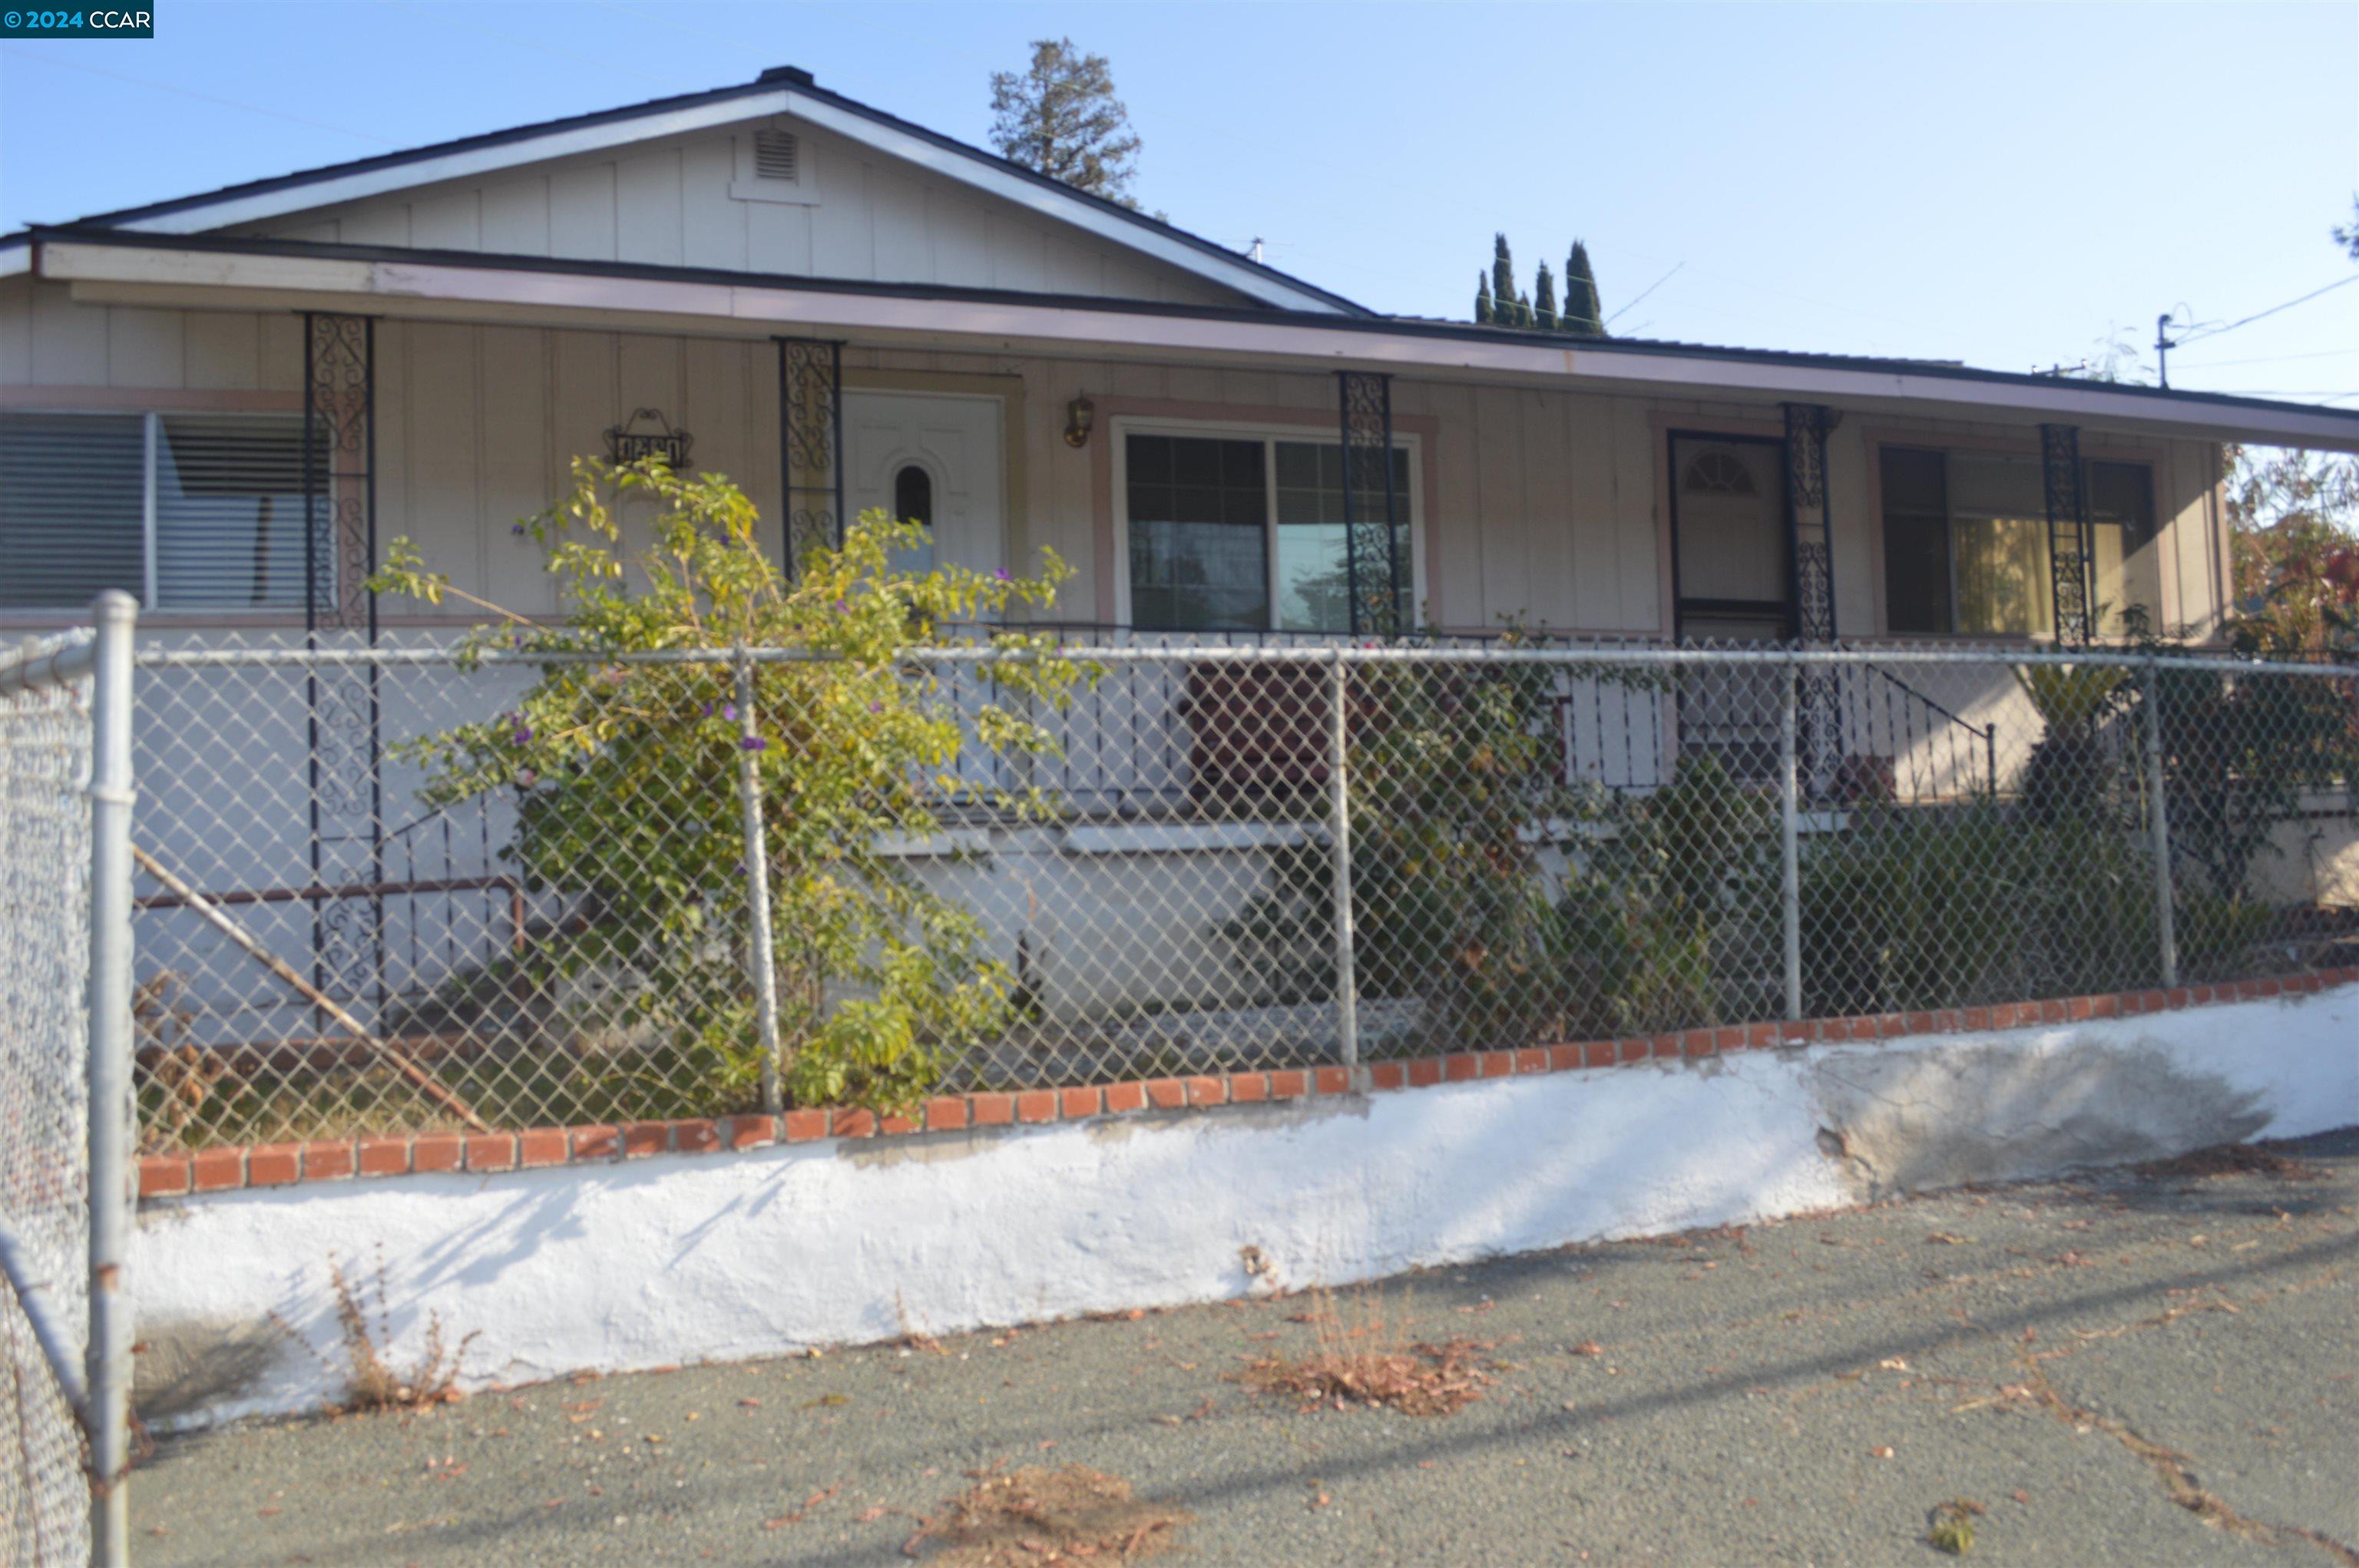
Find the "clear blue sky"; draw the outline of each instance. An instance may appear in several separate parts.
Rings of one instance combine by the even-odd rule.
[[[2353,274],[2327,230],[2349,219],[2359,178],[2359,5],[869,5],[356,0],[313,5],[160,0],[155,42],[0,43],[0,227],[7,229],[520,123],[744,80],[775,62],[810,68],[823,84],[962,138],[984,139],[989,71],[1021,62],[1030,38],[1062,35],[1109,57],[1145,146],[1139,196],[1182,224],[1239,248],[1260,234],[1272,261],[1381,310],[1464,317],[1495,228],[1510,232],[1523,272],[1585,235],[1616,331],[1708,342],[1958,358],[2012,370],[2082,358],[2109,331],[2144,345],[2163,309],[2223,324]],[[2359,284],[2173,355],[2173,384],[2359,403]]]

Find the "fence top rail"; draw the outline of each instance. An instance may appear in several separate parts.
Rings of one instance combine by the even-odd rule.
[[[9,695],[73,681],[92,673],[95,659],[95,634],[91,628],[82,627],[0,650],[0,695]]]
[[[1909,665],[2112,667],[2349,680],[2359,676],[2359,665],[2290,662],[2174,651],[1916,647],[1799,648],[1773,645],[1716,647],[1675,645],[1462,648],[1390,646],[1272,647],[1184,644],[1154,647],[1071,646],[1038,648],[951,646],[913,648],[900,658],[908,666],[1021,663],[1047,658],[1111,666],[1221,663],[1299,666],[1702,667],[1759,668],[1870,667],[1897,662]],[[142,648],[136,662],[151,669],[486,666],[543,667],[558,663],[632,666],[825,663],[842,657],[823,649],[777,647],[615,651],[587,649],[469,649],[442,646],[358,648],[253,647],[226,648]],[[90,667],[89,633],[83,630],[28,654],[0,656],[0,692],[18,684],[71,678]]]

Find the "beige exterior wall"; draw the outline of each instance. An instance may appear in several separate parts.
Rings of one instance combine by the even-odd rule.
[[[1250,304],[1244,297],[1057,221],[1041,217],[828,132],[780,118],[799,136],[809,191],[791,201],[733,197],[740,142],[768,119],[722,131],[648,142],[305,212],[230,233],[325,242],[500,254],[1208,304]]]
[[[378,329],[379,537],[409,536],[463,587],[529,612],[550,607],[536,554],[508,527],[558,493],[571,456],[602,450],[603,430],[650,406],[695,434],[698,466],[737,477],[773,518],[779,506],[775,351],[742,340],[387,320]],[[1550,631],[1663,635],[1670,628],[1669,515],[1660,499],[1670,430],[1775,433],[1775,405],[1701,402],[1401,379],[1395,386],[1396,426],[1419,447],[1423,533],[1421,599],[1435,626],[1494,630],[1506,616]],[[1018,566],[1051,547],[1079,571],[1059,611],[1072,620],[1127,620],[1114,593],[1111,449],[1121,419],[1139,416],[1277,424],[1324,436],[1335,429],[1335,381],[1325,374],[1031,356],[853,349],[846,351],[849,384],[989,392],[1007,398],[1009,539]],[[0,397],[16,406],[295,408],[300,396],[299,332],[292,314],[166,310],[74,303],[62,286],[17,278],[0,285]],[[2037,449],[2034,427],[1899,419],[1862,412],[1847,416],[1830,446],[1840,629],[1852,637],[1882,634],[1882,562],[1873,450],[1881,440]],[[2205,636],[2218,627],[2223,554],[2216,445],[2087,432],[2088,452],[2152,461],[2160,515],[2164,626]],[[1080,452],[1060,440],[1068,402],[1085,394],[1096,404],[1098,434]]]

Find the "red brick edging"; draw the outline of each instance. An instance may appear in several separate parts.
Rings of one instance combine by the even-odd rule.
[[[1740,1050],[1984,1030],[2149,1014],[2209,1004],[2311,994],[2359,980],[2359,965],[2279,978],[1921,1012],[1704,1028],[1653,1036],[1373,1062],[1357,1070],[1331,1066],[931,1097],[919,1116],[878,1117],[866,1110],[810,1108],[783,1113],[473,1134],[427,1133],[211,1149],[139,1160],[139,1196],[157,1198],[364,1177],[608,1163],[656,1155],[744,1150],[775,1144],[958,1130],[1424,1087],[1442,1083],[1707,1056]]]

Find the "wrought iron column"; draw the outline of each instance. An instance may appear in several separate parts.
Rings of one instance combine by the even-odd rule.
[[[1338,373],[1341,426],[1349,631],[1355,634],[1394,635],[1405,629],[1399,605],[1399,587],[1408,573],[1400,522],[1403,505],[1395,478],[1389,375],[1345,370]],[[1381,515],[1361,516],[1381,495]]]
[[[2077,427],[2044,424],[2040,427],[2045,503],[2049,541],[2055,639],[2060,645],[2085,645],[2092,639],[2093,616],[2088,532]]]
[[[305,312],[303,381],[307,645],[313,650],[375,647],[379,634],[377,603],[366,585],[376,565],[374,399],[374,318]],[[314,665],[306,671],[310,867],[313,886],[384,883],[380,670],[373,665]],[[361,993],[381,1000],[383,968],[383,906],[380,895],[350,899],[311,899],[314,984],[374,1025]]]
[[[842,544],[845,525],[842,360],[843,344],[839,341],[777,338],[784,563],[791,575],[814,546]]]
[[[1832,530],[1827,457],[1827,436],[1840,422],[1840,414],[1820,404],[1788,403],[1782,405],[1794,638],[1805,646],[1832,646],[1838,637],[1834,594]],[[1811,799],[1822,799],[1833,789],[1840,771],[1842,748],[1839,672],[1830,666],[1806,666],[1799,672],[1798,747],[1801,772]]]

